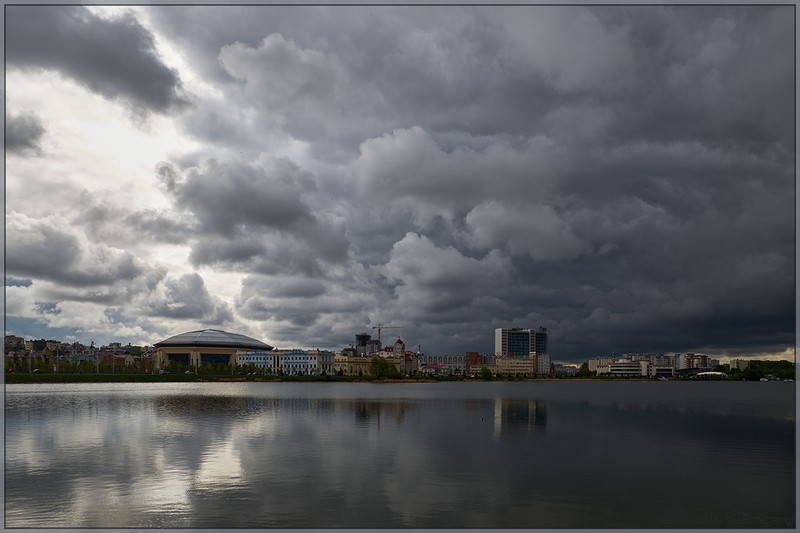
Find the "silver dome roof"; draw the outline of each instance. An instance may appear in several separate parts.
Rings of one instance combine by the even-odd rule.
[[[256,350],[270,350],[274,348],[267,344],[247,336],[213,329],[205,329],[203,330],[191,331],[174,336],[154,344],[155,347],[190,346],[207,347],[242,348]]]

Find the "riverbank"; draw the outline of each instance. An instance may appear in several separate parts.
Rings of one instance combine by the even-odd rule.
[[[268,376],[258,375],[254,376],[234,375],[156,374],[75,374],[53,373],[11,373],[4,376],[6,384],[27,383],[129,383],[142,382],[146,383],[173,382],[340,382],[347,383],[356,382],[379,383],[429,383],[463,381],[484,382],[479,378],[451,377],[423,378],[374,379],[370,377],[348,376]],[[607,377],[577,378],[570,377],[564,378],[543,377],[539,378],[507,378],[494,376],[491,381],[501,381],[505,382],[522,381],[654,381],[647,378],[619,378]]]

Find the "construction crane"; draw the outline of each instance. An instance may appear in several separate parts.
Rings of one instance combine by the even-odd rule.
[[[383,326],[382,324],[378,324],[378,325],[373,327],[372,329],[377,331],[378,340],[380,345],[380,348],[383,349],[383,345],[381,339],[381,330],[384,329],[399,329],[401,330],[405,328],[401,327]]]

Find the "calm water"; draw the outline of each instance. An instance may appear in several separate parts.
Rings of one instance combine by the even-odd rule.
[[[489,382],[483,383],[396,384],[290,383],[6,385],[5,395],[5,526],[10,527],[423,527],[788,527],[795,523],[795,383],[645,382]]]

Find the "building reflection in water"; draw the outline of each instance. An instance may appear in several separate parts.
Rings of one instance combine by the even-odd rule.
[[[543,431],[547,423],[547,402],[541,399],[527,400],[503,399],[497,397],[494,401],[494,435],[497,439],[502,432],[513,430]]]
[[[405,418],[406,412],[411,406],[411,402],[391,402],[369,401],[356,400],[352,402],[352,406],[355,422],[357,427],[365,427],[373,423],[379,431],[380,430],[381,418],[385,419],[391,417],[396,423],[396,425],[402,425]]]

